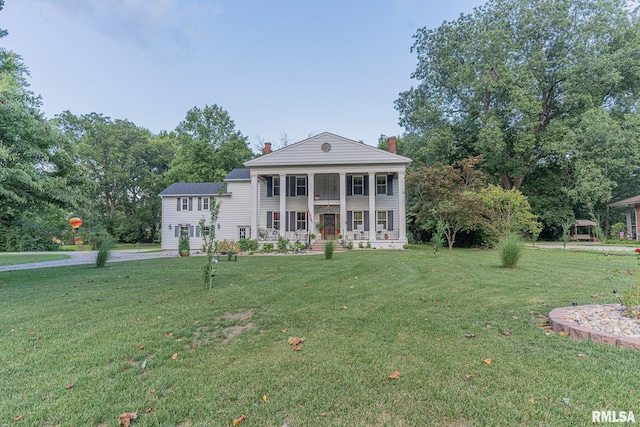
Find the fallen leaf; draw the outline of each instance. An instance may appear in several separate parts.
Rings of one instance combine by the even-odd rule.
[[[489,357],[488,359],[484,359],[483,361],[486,365],[490,365],[492,362],[492,361]]]
[[[547,318],[547,316],[541,313],[539,315],[538,313],[538,318]]]
[[[295,351],[300,351],[302,349],[300,345],[296,345],[293,349]]]
[[[288,340],[289,345],[298,346],[296,345],[302,344],[305,340],[305,338],[294,337],[290,337]]]
[[[400,376],[400,374],[398,370],[395,370],[392,374],[387,377],[390,379],[398,379]]]
[[[281,329],[280,331],[281,333],[285,333],[289,330],[287,329]]]
[[[233,426],[234,427],[238,426],[240,424],[244,421],[245,421],[247,417],[244,415],[243,415],[238,418],[233,420],[232,424]]]
[[[536,402],[534,398],[530,398],[530,402],[533,404],[537,403]]]
[[[196,346],[197,345],[193,344],[191,346],[191,351],[194,352],[196,351]]]
[[[66,386],[65,385],[65,389],[70,389],[74,387],[75,383],[72,383]]]
[[[465,334],[465,337],[469,339],[474,338],[475,338],[475,334],[470,333],[466,333],[468,334]]]
[[[171,358],[173,359],[171,360],[177,360],[178,356],[178,353],[174,353]]]
[[[133,412],[131,413],[125,413],[121,414],[118,418],[118,425],[120,426],[129,427],[130,425],[131,420],[135,420],[137,417],[137,413]]]
[[[150,407],[146,409],[145,412],[147,414],[149,414],[154,411],[154,408],[152,407]]]
[[[517,316],[512,316],[512,319],[517,320],[520,318]]]
[[[19,416],[14,417],[14,422],[17,422],[23,419],[25,417],[21,415]]]
[[[529,313],[529,315],[533,315],[536,313],[532,310],[530,310]]]
[[[569,332],[567,331],[560,331],[559,334],[561,336],[568,336],[569,334]]]
[[[503,335],[507,336],[511,336],[512,335],[510,331],[506,330],[499,329],[499,332]]]
[[[144,347],[146,346],[142,345],[138,347],[138,350],[143,350],[146,348]]]
[[[593,294],[592,293],[591,298],[596,298],[600,296],[600,294]]]
[[[344,310],[347,310],[347,306],[342,306],[343,311]]]
[[[262,398],[263,402],[267,403],[268,400],[266,395],[263,395]]]
[[[165,335],[168,337],[173,337],[173,333],[171,332],[170,332]]]
[[[586,354],[580,353],[576,355],[581,358],[586,358],[587,356]]]

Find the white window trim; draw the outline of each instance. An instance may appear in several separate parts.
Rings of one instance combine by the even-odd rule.
[[[352,195],[364,195],[364,175],[353,175],[352,178]],[[360,184],[356,185],[356,179],[360,179],[361,180]],[[356,192],[356,188],[360,188],[359,189],[360,192]]]

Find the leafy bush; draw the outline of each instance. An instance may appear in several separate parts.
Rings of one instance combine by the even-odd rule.
[[[262,251],[268,253],[273,252],[274,250],[274,244],[272,243],[264,243],[262,246]]]
[[[288,249],[289,240],[282,236],[279,236],[277,242],[278,251],[284,253],[286,253]]]
[[[353,248],[353,242],[351,241],[350,240],[347,244],[347,248],[348,250],[352,250]]]
[[[625,235],[626,231],[626,224],[622,222],[617,222],[611,226],[611,232],[612,236],[610,236],[614,239],[619,239],[620,237],[620,233],[623,233],[623,237]]]
[[[324,253],[325,259],[329,260],[332,259],[333,254],[334,250],[334,241],[332,240],[327,240],[325,244]]]
[[[107,261],[111,257],[111,252],[115,246],[114,240],[106,239],[101,241],[99,246],[98,251],[96,258],[96,267],[99,268],[104,267]]]
[[[245,239],[247,238],[243,239],[242,238],[239,242],[238,241],[240,250],[246,252],[256,251],[258,249],[259,245],[258,241],[257,240]]]
[[[90,246],[91,250],[99,250],[100,247],[103,241],[109,241],[113,243],[114,239],[105,229],[101,228],[95,228],[88,230],[81,230],[80,233],[84,243]]]
[[[510,235],[504,240],[500,246],[499,250],[501,258],[502,266],[506,268],[516,268],[519,260],[522,254],[523,246],[520,240],[517,236]]]
[[[179,238],[178,249],[179,253],[187,252],[187,254],[190,250],[190,242],[189,235],[186,233],[181,233]]]
[[[45,222],[35,218],[30,219],[24,219],[17,222],[16,226],[7,229],[4,235],[4,242],[2,242],[3,250],[13,252],[36,251],[52,251],[60,248],[58,237],[59,233],[53,226],[49,225]]]
[[[216,251],[219,253],[236,253],[240,251],[240,244],[236,241],[232,239],[225,239],[216,243]]]

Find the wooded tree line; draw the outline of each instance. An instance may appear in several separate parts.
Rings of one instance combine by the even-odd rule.
[[[175,130],[156,134],[127,120],[113,119],[97,113],[77,116],[67,110],[49,121],[40,110],[42,99],[29,90],[27,68],[17,53],[0,48],[0,251],[45,250],[57,247],[56,240],[68,238],[71,231],[67,220],[72,216],[81,216],[84,221],[82,232],[84,238],[102,238],[109,236],[121,242],[153,242],[159,239],[161,203],[158,193],[174,181],[192,181],[197,182],[220,181],[228,172],[253,156],[247,139],[237,130],[227,111],[217,105],[191,108]],[[7,30],[0,30],[0,38],[7,36]],[[5,2],[0,0],[0,11]]]
[[[431,170],[481,156],[477,168],[486,175],[488,183],[501,186],[505,190],[519,190],[527,197],[533,213],[540,219],[546,237],[559,236],[563,222],[570,218],[590,218],[604,226],[607,219],[606,203],[640,194],[638,171],[640,164],[640,117],[638,113],[640,90],[640,28],[637,2],[621,0],[490,0],[470,13],[434,29],[422,28],[417,31],[412,49],[419,61],[413,76],[417,84],[400,95],[395,104],[406,132],[398,141],[398,152],[413,159],[413,172],[427,177]],[[418,234],[435,226],[420,215],[422,200],[410,200],[413,231]],[[624,213],[614,212],[614,220]]]
[[[639,194],[640,136],[639,100],[640,92],[640,30],[637,4],[624,0],[489,0],[486,4],[435,29],[419,28],[412,49],[417,56],[416,86],[402,93],[395,104],[405,134],[398,138],[398,153],[414,159],[408,176],[407,199],[409,226],[417,237],[430,232],[443,217],[455,218],[447,235],[453,239],[459,230],[472,230],[484,223],[484,238],[501,234],[484,218],[465,218],[464,203],[480,203],[486,206],[503,199],[531,211],[542,225],[546,236],[559,236],[561,225],[571,218],[590,218],[604,222],[607,202]],[[19,55],[0,47],[0,250],[47,249],[67,226],[69,216],[78,215],[85,219],[84,233],[107,233],[122,242],[149,242],[158,240],[160,201],[156,194],[174,181],[204,182],[221,180],[229,171],[253,156],[248,143],[224,109],[216,104],[192,108],[174,130],[155,134],[127,120],[113,119],[98,113],[79,115],[66,111],[49,120],[40,112],[41,99],[28,89],[28,70]],[[469,188],[463,171],[481,174]],[[455,181],[454,189],[445,192],[447,177]],[[534,233],[533,221],[518,230]],[[421,188],[423,183],[440,183],[441,188]],[[0,39],[8,33],[0,29]]]

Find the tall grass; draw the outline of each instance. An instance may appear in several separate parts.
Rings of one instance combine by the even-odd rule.
[[[106,263],[111,256],[111,251],[115,248],[115,243],[109,239],[105,239],[100,242],[96,258],[95,264],[97,268],[105,267]]]
[[[517,267],[518,262],[522,256],[523,250],[523,245],[521,241],[516,235],[511,235],[502,241],[499,247],[501,262],[503,267],[512,269]]]
[[[325,242],[324,254],[325,258],[325,259],[329,260],[332,259],[334,251],[334,240],[330,239]]]

